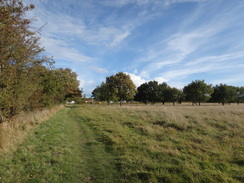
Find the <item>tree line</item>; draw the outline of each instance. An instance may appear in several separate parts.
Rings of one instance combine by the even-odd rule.
[[[120,101],[120,105],[124,101],[132,100],[148,104],[149,103],[153,104],[161,102],[164,106],[165,102],[172,102],[173,105],[177,102],[181,104],[183,101],[192,102],[192,104],[197,104],[199,105],[203,102],[208,102],[219,103],[223,105],[226,103],[233,103],[235,102],[239,104],[244,102],[244,87],[237,87],[224,84],[221,84],[214,86],[210,84],[206,84],[204,80],[197,80],[193,81],[182,89],[178,89],[174,87],[170,87],[166,82],[160,83],[156,81],[152,81],[146,82],[142,84],[137,88],[132,81],[129,75],[122,72],[116,74],[106,78],[106,82],[103,82],[93,90],[92,95],[93,98],[98,101],[107,101],[109,105],[110,101]]]
[[[53,59],[43,56],[44,48],[40,46],[39,40],[40,40],[39,34],[40,30],[34,30],[31,26],[32,21],[25,16],[27,12],[35,8],[36,7],[32,4],[25,6],[21,0],[0,0],[0,122],[6,118],[14,115],[22,111],[32,110],[37,108],[48,107],[64,102],[66,100],[72,100],[76,97],[80,97],[82,92],[79,88],[79,82],[77,79],[77,74],[70,69],[55,68]]]

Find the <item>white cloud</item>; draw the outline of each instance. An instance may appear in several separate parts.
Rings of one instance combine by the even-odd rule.
[[[152,80],[158,81],[156,82],[161,83],[169,81],[170,80],[163,78],[165,77],[156,77]]]
[[[132,73],[125,73],[129,75],[130,75],[131,79],[136,86],[137,87],[146,82],[146,80],[142,78],[142,77]]]
[[[84,89],[84,94],[88,94],[90,93],[95,89],[96,85],[95,81],[90,79],[83,79],[86,77],[79,76],[78,79],[80,82],[80,87]]]
[[[158,82],[159,83],[167,82],[168,80],[164,78],[159,76],[159,77],[152,78],[148,78],[147,80],[142,77],[143,76],[138,75],[135,73],[126,73],[130,75],[131,79],[134,83],[136,86],[137,87],[138,87],[142,84],[146,82],[152,81],[153,80]]]
[[[136,74],[138,73],[138,70],[136,69],[134,69],[133,73]]]

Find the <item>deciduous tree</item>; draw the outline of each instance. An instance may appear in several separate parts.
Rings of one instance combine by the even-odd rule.
[[[221,85],[217,85],[214,87],[213,88],[214,91],[212,95],[212,101],[215,102],[222,103],[223,106],[226,103],[236,102],[238,97],[238,93],[237,88],[233,87],[235,86],[231,86],[224,84],[219,84]]]
[[[193,82],[184,87],[183,92],[184,92],[186,96],[186,100],[191,101],[194,105],[194,103],[198,103],[200,105],[201,102],[204,102],[209,100],[211,96],[212,92],[213,94],[213,89],[210,87],[212,86],[207,84],[203,81],[205,80],[194,80],[196,81],[191,81]]]
[[[119,100],[120,101],[120,105],[122,105],[122,101],[134,99],[133,98],[136,92],[136,87],[132,80],[131,79],[129,75],[122,72],[120,72],[116,74],[106,78],[106,85],[107,85],[109,92],[110,90],[113,96],[114,93],[115,98]]]
[[[160,100],[160,90],[159,85],[157,81],[150,81],[145,83],[144,83],[137,88],[137,92],[135,96],[135,100],[138,101],[145,103],[152,102],[150,103],[154,104]]]

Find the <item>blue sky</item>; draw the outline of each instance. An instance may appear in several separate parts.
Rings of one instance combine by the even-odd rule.
[[[218,84],[223,83],[236,86],[244,86],[244,0],[34,0],[24,0],[25,4],[33,3],[36,7],[28,16],[35,18],[34,27],[40,27],[44,25],[41,35],[41,43],[46,48],[45,55],[53,56],[57,67],[70,68],[77,73],[80,81],[80,86],[88,96],[97,85],[104,81],[106,77],[121,71],[130,75],[136,86],[148,81],[155,80],[159,82],[166,82],[173,87],[182,88],[193,80],[203,79],[210,84]]]

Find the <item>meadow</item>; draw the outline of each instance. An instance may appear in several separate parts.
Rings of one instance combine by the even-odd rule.
[[[69,106],[61,110],[53,117],[31,131],[25,141],[17,147],[15,151],[2,155],[0,166],[0,182],[100,182],[200,182],[244,182],[244,105],[233,104],[224,106],[207,104],[199,106],[192,106],[188,104],[182,105],[125,105],[121,107],[116,105],[79,105]]]

